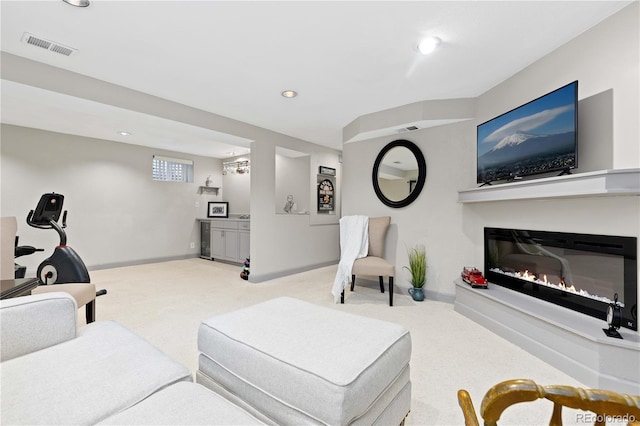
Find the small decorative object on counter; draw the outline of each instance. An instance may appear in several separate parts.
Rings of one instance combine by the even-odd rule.
[[[293,195],[288,195],[287,197],[287,201],[285,205],[284,210],[287,213],[291,213],[295,204],[293,200]]]
[[[488,282],[483,276],[481,271],[474,267],[464,267],[461,276],[463,280],[474,288],[488,288]]]
[[[243,264],[243,268],[241,273],[240,276],[242,279],[247,280],[250,273],[250,259],[248,258],[247,257]]]

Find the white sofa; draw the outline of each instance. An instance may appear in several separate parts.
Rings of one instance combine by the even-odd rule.
[[[77,320],[77,305],[71,295],[56,292],[4,300],[0,302],[0,381],[2,390],[0,416],[3,424],[145,424],[263,424],[254,417],[230,402],[193,381],[190,371],[164,354],[144,340],[115,322],[99,321],[78,329]]]
[[[289,298],[279,298],[206,320],[200,326],[198,340],[200,355],[198,383],[194,383],[189,369],[174,361],[137,335],[113,321],[97,321],[78,329],[76,300],[68,293],[55,292],[0,301],[0,417],[2,424],[62,424],[66,425],[87,424],[172,424],[253,425],[257,424],[382,425],[401,424],[410,409],[411,391],[409,372],[411,341],[408,331],[401,326],[345,313]]]

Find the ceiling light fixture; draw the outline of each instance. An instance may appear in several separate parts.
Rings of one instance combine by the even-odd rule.
[[[436,48],[441,42],[441,40],[437,37],[428,37],[419,43],[418,48],[419,52],[424,55],[426,55],[434,51]]]
[[[122,131],[118,131],[118,134],[122,136],[130,136],[131,134],[130,132]]]
[[[80,7],[86,7],[90,5],[90,1],[88,0],[62,0],[66,3],[73,6]]]
[[[293,98],[297,96],[297,92],[292,90],[286,90],[282,92],[281,95],[286,98]]]

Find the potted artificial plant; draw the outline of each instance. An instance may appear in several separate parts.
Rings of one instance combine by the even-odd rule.
[[[424,296],[423,287],[426,280],[426,254],[424,245],[418,245],[408,250],[409,266],[403,266],[411,273],[411,281],[412,287],[409,291],[415,301],[424,301]]]

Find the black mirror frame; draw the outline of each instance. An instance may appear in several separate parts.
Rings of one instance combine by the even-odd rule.
[[[379,153],[375,161],[372,173],[372,180],[375,193],[381,202],[386,205],[393,208],[401,208],[410,205],[420,194],[426,181],[426,163],[425,158],[418,146],[407,140],[396,140],[386,145]],[[383,159],[387,152],[396,147],[404,147],[410,150],[416,159],[418,166],[418,178],[414,189],[405,199],[397,201],[393,201],[387,198],[381,191],[378,181],[378,171]]]

